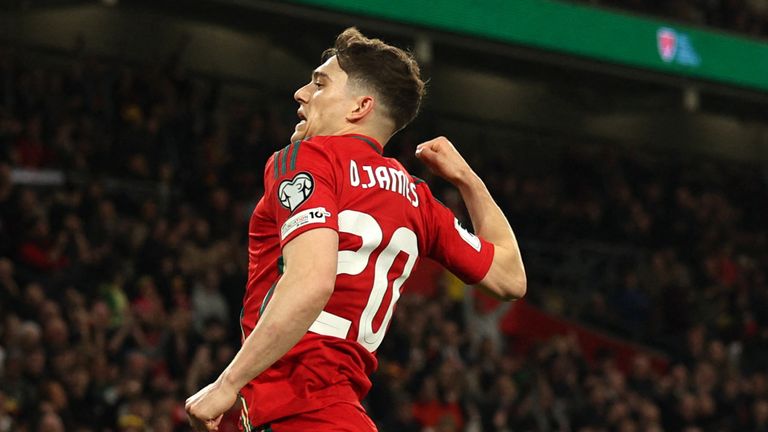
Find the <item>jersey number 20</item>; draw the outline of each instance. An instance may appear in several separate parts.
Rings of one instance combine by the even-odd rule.
[[[418,256],[418,242],[415,232],[405,227],[395,229],[388,244],[379,254],[374,264],[374,275],[370,295],[360,318],[357,342],[371,352],[375,352],[381,343],[392,316],[394,307],[400,296],[400,289],[405,280],[409,277]],[[360,275],[368,266],[371,255],[382,244],[383,234],[380,224],[369,214],[352,210],[343,210],[338,216],[339,231],[362,237],[362,246],[356,251],[339,251],[337,274]],[[403,252],[408,256],[401,275],[391,282],[391,298],[384,317],[377,331],[373,330],[373,321],[381,307],[389,285],[388,274],[399,252]]]

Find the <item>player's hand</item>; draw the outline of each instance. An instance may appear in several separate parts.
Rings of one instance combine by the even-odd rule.
[[[207,386],[186,400],[185,408],[191,425],[196,432],[217,431],[223,415],[235,402],[237,397],[237,391],[225,384],[221,378],[215,382]]]
[[[472,173],[470,166],[447,138],[441,136],[425,142],[417,146],[415,154],[432,172],[439,176],[456,185],[466,180]]]

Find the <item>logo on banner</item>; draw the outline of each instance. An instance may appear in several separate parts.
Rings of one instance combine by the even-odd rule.
[[[666,63],[673,63],[685,66],[694,67],[700,66],[701,62],[701,58],[694,47],[693,42],[689,34],[683,33],[667,27],[662,27],[657,30],[657,44],[658,52],[662,60]]]
[[[674,30],[667,28],[660,28],[657,32],[657,44],[659,53],[663,61],[668,63],[674,60],[677,49],[677,35]]]

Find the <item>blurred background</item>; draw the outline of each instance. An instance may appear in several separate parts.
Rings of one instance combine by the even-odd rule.
[[[0,431],[187,431],[182,401],[218,375],[240,345],[238,319],[247,271],[247,220],[262,192],[263,165],[270,154],[286,145],[296,119],[292,92],[307,81],[322,52],[346,26],[357,25],[364,33],[413,50],[429,80],[428,97],[418,121],[394,137],[385,152],[428,181],[436,193],[465,223],[469,220],[457,192],[425,171],[412,157],[416,143],[446,134],[484,178],[517,233],[529,276],[525,300],[505,305],[480,296],[435,264],[424,260],[408,284],[379,354],[380,366],[365,405],[382,432],[517,431],[768,431],[768,39],[768,0],[615,0],[574,2],[541,0],[194,0],[4,0],[0,2]],[[237,406],[221,430],[237,430]]]

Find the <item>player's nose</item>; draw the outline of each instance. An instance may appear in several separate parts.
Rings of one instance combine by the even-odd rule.
[[[294,100],[299,103],[307,103],[308,99],[309,91],[308,93],[308,88],[310,84],[306,84],[295,91],[294,96]]]

